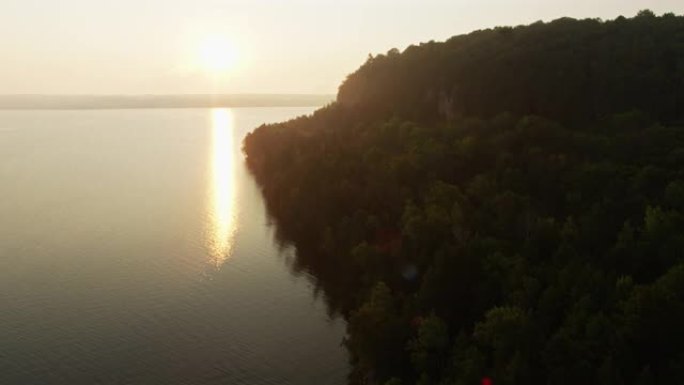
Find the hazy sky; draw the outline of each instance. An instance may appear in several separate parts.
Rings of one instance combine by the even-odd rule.
[[[648,8],[659,14],[669,11],[684,15],[684,0],[379,0],[254,0],[248,1],[202,0],[1,0],[0,8],[0,93],[102,94],[175,93],[334,93],[342,80],[363,62],[369,53],[377,53],[429,40],[443,40],[451,36],[493,26],[525,24],[539,20],[549,21],[560,16],[613,18],[619,15],[631,16],[641,9]],[[205,41],[219,41],[232,46],[231,69],[220,75],[202,65]],[[223,61],[221,54],[209,52],[209,61]]]

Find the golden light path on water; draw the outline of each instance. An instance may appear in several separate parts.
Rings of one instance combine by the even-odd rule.
[[[211,256],[211,263],[218,268],[230,257],[234,243],[234,239],[237,223],[235,179],[235,154],[234,131],[234,121],[232,113],[229,109],[212,109],[212,145],[211,164],[212,168],[210,189],[211,195],[209,211],[211,220],[209,242],[209,248]]]

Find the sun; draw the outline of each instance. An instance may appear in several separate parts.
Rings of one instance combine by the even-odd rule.
[[[220,76],[227,75],[236,70],[239,64],[241,59],[239,50],[235,43],[226,38],[216,36],[212,36],[202,40],[199,46],[198,57],[198,65],[204,71],[213,76]]]

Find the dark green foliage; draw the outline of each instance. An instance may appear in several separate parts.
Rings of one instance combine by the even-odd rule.
[[[486,375],[497,384],[681,384],[684,369],[684,263],[684,18],[669,14],[659,17],[645,10],[635,18],[610,21],[564,19],[522,27],[487,30],[372,57],[341,86],[337,101],[310,116],[258,128],[243,143],[249,165],[259,182],[282,236],[298,244],[300,265],[314,272],[333,309],[342,312],[349,321],[347,342],[354,368],[350,382],[372,384],[476,384]]]

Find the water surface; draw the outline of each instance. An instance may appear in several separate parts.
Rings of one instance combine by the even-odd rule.
[[[240,149],[243,136],[263,122],[279,121],[310,112],[313,108],[248,108],[244,109],[117,110],[89,111],[0,111],[0,384],[342,384],[347,373],[346,356],[340,344],[344,331],[343,321],[328,316],[324,302],[312,293],[312,277],[293,273],[288,266],[295,252],[276,243],[257,187],[245,167]]]

